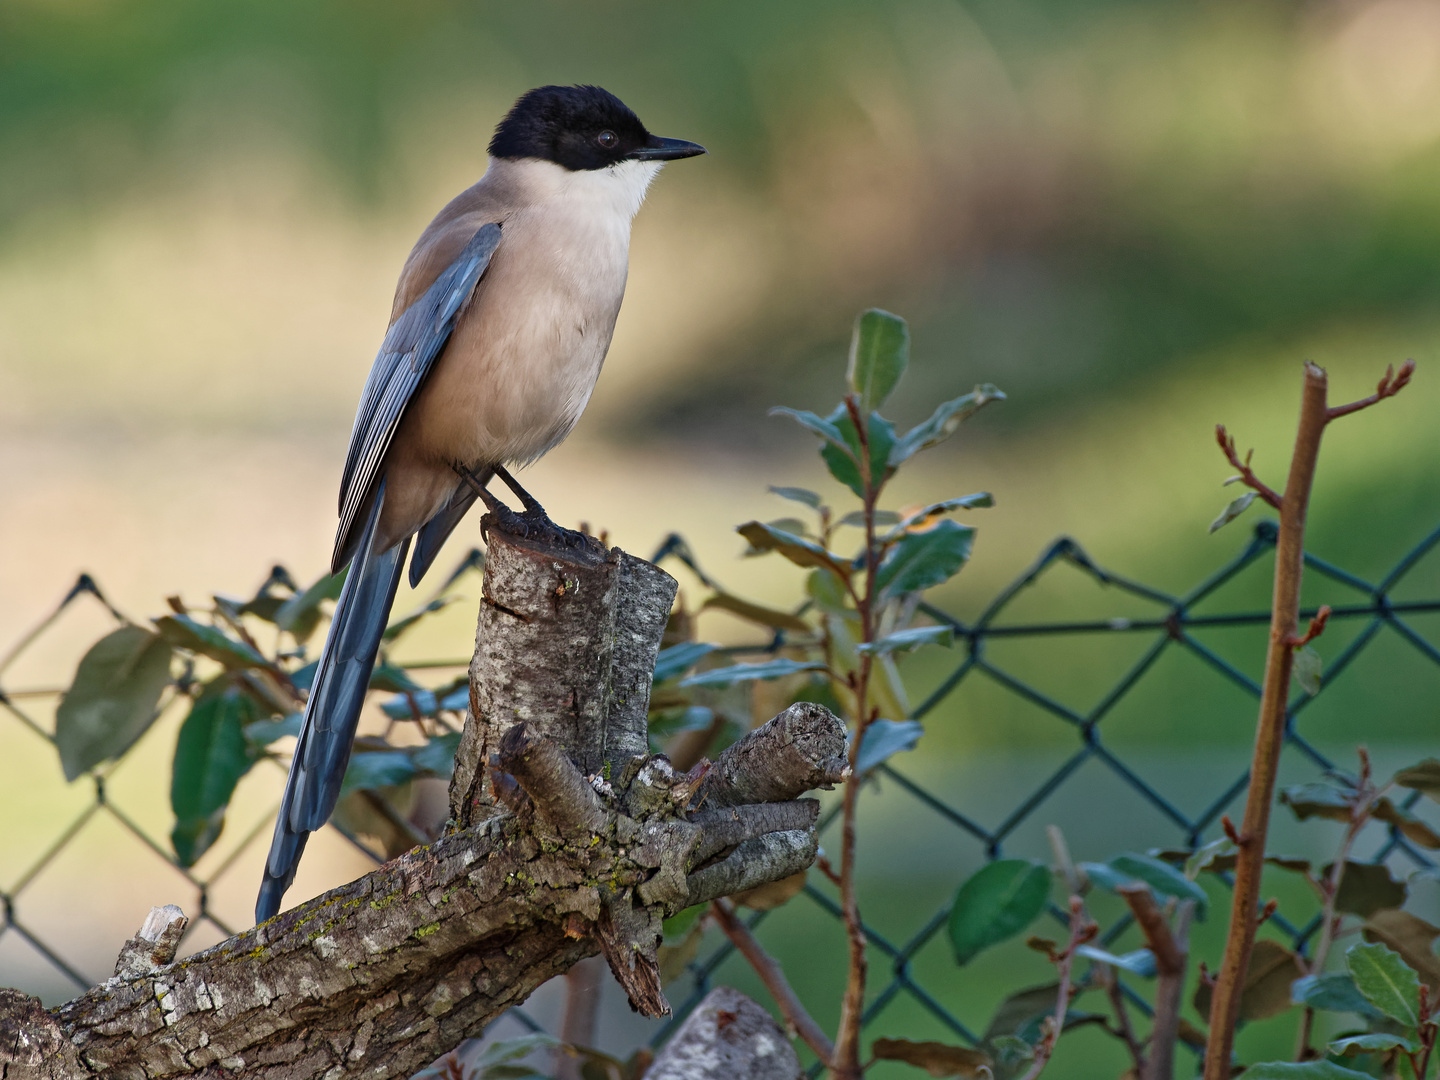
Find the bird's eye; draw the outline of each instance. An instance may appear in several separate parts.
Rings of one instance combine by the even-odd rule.
[[[596,141],[602,147],[608,149],[615,147],[618,143],[618,137],[613,131],[605,130],[598,135]]]

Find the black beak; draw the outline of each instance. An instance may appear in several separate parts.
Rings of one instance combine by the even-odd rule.
[[[665,161],[690,157],[708,153],[705,148],[697,143],[651,135],[645,145],[628,155],[630,160]]]

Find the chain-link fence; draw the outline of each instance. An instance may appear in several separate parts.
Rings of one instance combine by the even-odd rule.
[[[939,827],[973,847],[975,861],[1002,856],[1022,828],[1042,818],[1086,770],[1091,788],[1132,795],[1130,817],[1146,818],[1142,830],[1158,846],[1194,848],[1217,832],[1220,817],[1246,789],[1249,740],[1261,687],[1257,680],[1270,615],[1264,603],[1276,527],[1265,521],[1235,557],[1185,594],[1174,595],[1100,568],[1073,540],[1060,539],[974,618],[964,621],[932,605],[924,613],[953,627],[961,659],[950,668],[919,673],[934,686],[911,715],[927,722],[927,739],[945,737],[936,728],[957,722],[951,709],[983,688],[991,705],[1047,733],[1047,747],[1070,746],[1036,781],[1003,788],[1003,803],[991,791],[981,812],[961,806],[961,791],[945,775],[901,756],[876,769],[868,788],[885,792],[889,827],[910,834]],[[1440,677],[1440,532],[1437,528],[1374,581],[1307,554],[1307,616],[1324,600],[1332,607],[1324,679],[1318,694],[1296,690],[1289,709],[1286,752],[1293,772],[1345,775],[1306,729],[1309,716],[1328,698],[1347,694],[1349,718],[1321,725],[1352,747],[1375,726],[1354,714],[1355,702],[1370,701],[1394,713],[1425,711]],[[81,807],[65,821],[25,814],[17,826],[37,838],[34,853],[20,865],[0,867],[0,984],[6,983],[5,938],[20,941],[78,993],[109,974],[86,967],[68,946],[37,929],[39,884],[66,849],[104,818],[182,876],[193,892],[192,927],[206,924],[223,937],[240,928],[214,910],[210,896],[252,849],[263,848],[274,812],[261,813],[202,874],[179,866],[167,846],[121,805],[106,782],[123,759],[76,782],[90,786]],[[934,974],[949,910],[948,896],[927,917],[912,896],[904,936],[872,921],[866,927],[874,956],[866,1025],[897,1009],[968,1043],[977,1043],[984,1016],[958,1015],[955,996]],[[1179,799],[1137,764],[1133,736],[1111,737],[1116,715],[1150,683],[1157,684],[1181,728],[1220,710],[1230,715],[1235,771],[1191,770],[1188,799]],[[735,950],[721,939],[695,956],[669,990],[676,1017],[649,1034],[659,1044],[711,986]],[[1041,586],[1064,567],[1100,588],[1089,599],[1102,613],[1074,618],[1025,618]],[[791,912],[804,906],[838,928],[840,909],[830,885],[814,874],[802,893],[782,909],[753,914],[749,925],[783,952],[781,937],[798,925]],[[0,748],[53,738],[31,702],[56,696],[49,690],[0,693]],[[1067,690],[1046,686],[1045,671],[1081,643],[1114,645],[1124,674],[1103,687],[1091,652],[1077,663],[1090,674]],[[1365,858],[1429,867],[1431,858],[1394,827],[1376,823]],[[1318,930],[1320,919],[1291,920],[1283,908],[1269,924],[1303,953]],[[103,598],[93,582],[83,577],[67,599]],[[820,821],[822,843],[838,827],[836,802]],[[1107,943],[1127,932],[1128,918],[1121,917],[1107,930]],[[355,835],[344,840],[378,862],[382,857]],[[862,910],[869,914],[887,909],[862,890]],[[1396,731],[1423,732],[1423,724],[1403,717]],[[1226,599],[1238,589],[1246,603],[1227,611]],[[1144,1012],[1144,996],[1127,990],[1132,1003]],[[534,1021],[517,1010],[515,1020],[533,1027]],[[656,560],[677,552],[667,545]]]

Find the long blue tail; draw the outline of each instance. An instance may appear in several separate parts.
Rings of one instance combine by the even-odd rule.
[[[363,533],[337,604],[318,664],[291,765],[256,906],[257,925],[278,913],[283,895],[292,882],[309,834],[320,828],[329,818],[337,802],[373,666],[409,546],[409,539],[382,552],[374,551],[375,532],[385,497],[383,478],[377,489]]]

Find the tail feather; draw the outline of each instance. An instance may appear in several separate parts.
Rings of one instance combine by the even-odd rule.
[[[414,553],[409,570],[409,583],[412,588],[416,588],[438,554],[442,545],[478,497],[468,484],[463,483],[458,486],[449,503],[420,529],[416,537]],[[486,469],[479,477],[482,484],[488,482],[493,473]]]
[[[256,907],[257,924],[275,915],[292,880],[308,836],[327,821],[338,799],[370,677],[409,546],[409,539],[382,552],[374,551],[376,529],[384,500],[384,484],[381,480],[321,653],[288,777]]]

